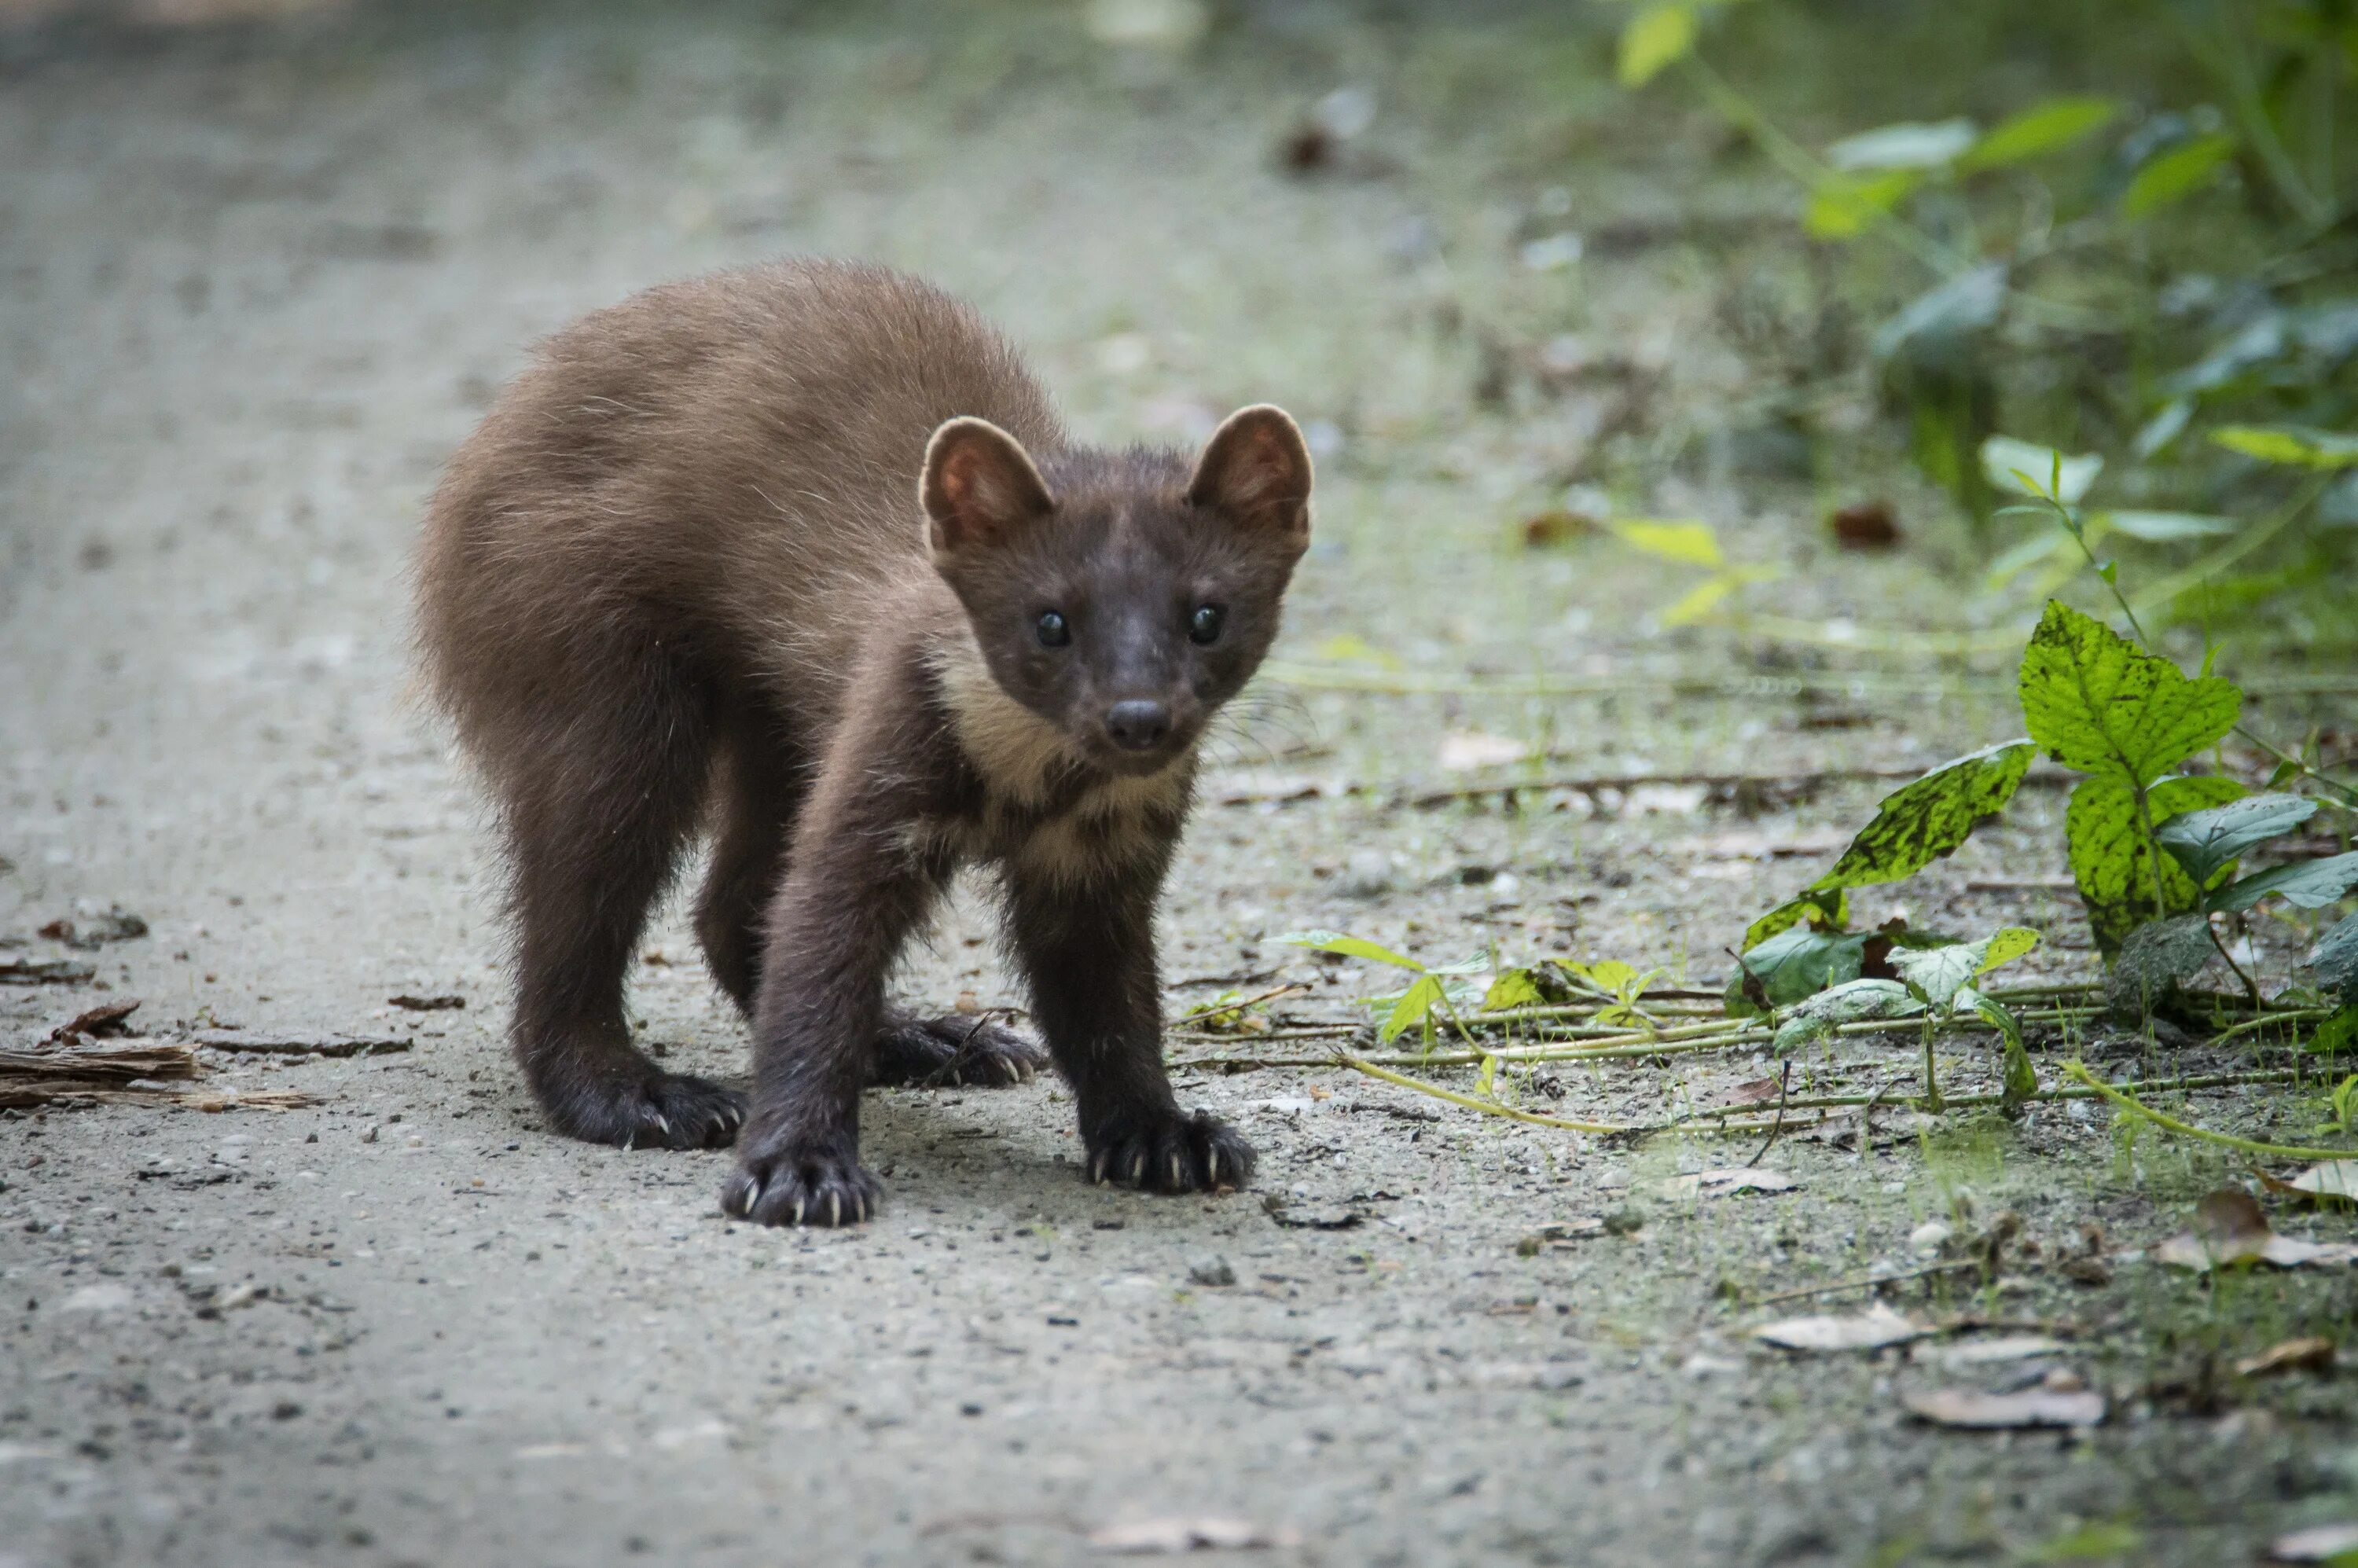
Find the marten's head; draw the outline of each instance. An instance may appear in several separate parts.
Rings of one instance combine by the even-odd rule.
[[[1232,414],[1192,464],[1183,453],[1149,449],[1045,453],[1038,464],[1011,435],[980,418],[952,418],[933,434],[920,487],[934,565],[962,603],[993,680],[1013,699],[1057,727],[1080,753],[1113,773],[1151,774],[1189,752],[1219,706],[1236,694],[1260,665],[1278,629],[1282,594],[1308,540],[1312,463],[1299,429],[1282,409],[1260,405]]]

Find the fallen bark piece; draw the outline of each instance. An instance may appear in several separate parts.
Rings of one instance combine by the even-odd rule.
[[[126,1038],[98,1044],[58,1044],[25,1051],[0,1050],[0,1085],[23,1081],[99,1080],[117,1084],[143,1078],[193,1078],[199,1071],[193,1049],[180,1043]]]
[[[130,1033],[126,1019],[143,1004],[137,998],[86,1010],[55,1030],[47,1038],[51,1042],[61,1042],[72,1036],[110,1037],[124,1035]]]
[[[1818,1353],[1877,1349],[1914,1341],[1932,1331],[1878,1303],[1863,1314],[1814,1315],[1785,1319],[1751,1329],[1752,1337],[1783,1349]]]
[[[59,984],[75,985],[88,982],[95,977],[94,968],[89,964],[65,959],[37,959],[12,957],[0,960],[0,984]]]
[[[1794,1177],[1777,1171],[1741,1167],[1713,1170],[1671,1178],[1658,1184],[1658,1192],[1666,1198],[1723,1195],[1748,1191],[1775,1193],[1790,1190],[1799,1184]]]
[[[1275,1194],[1263,1196],[1262,1207],[1271,1220],[1280,1227],[1333,1231],[1356,1228],[1369,1217],[1366,1211],[1352,1208],[1315,1209],[1295,1207],[1288,1205]]]
[[[39,928],[37,935],[85,951],[110,943],[139,939],[149,935],[149,926],[144,918],[117,905],[100,913],[52,920]]]
[[[238,1030],[210,1030],[198,1033],[194,1043],[206,1048],[234,1053],[345,1057],[398,1053],[410,1050],[414,1043],[410,1037],[365,1036],[339,1033],[299,1035]]]
[[[1947,1347],[1940,1353],[1941,1365],[1952,1370],[2061,1355],[2065,1347],[2051,1336],[2037,1334],[2003,1336],[1963,1342]]]
[[[1909,1413],[1921,1421],[1946,1427],[1977,1430],[1999,1430],[2050,1427],[2080,1428],[2101,1424],[2107,1411],[2104,1396],[2093,1390],[2061,1390],[2038,1387],[1999,1394],[1953,1389],[1914,1391],[1904,1396],[1903,1402]]]
[[[2358,1549],[2358,1521],[2312,1527],[2278,1535],[2271,1543],[2268,1554],[2270,1562],[2304,1563],[2333,1562]]]
[[[2255,1199],[2240,1188],[2223,1188],[2201,1200],[2189,1232],[2162,1242],[2151,1254],[2159,1262],[2204,1273],[2215,1268],[2262,1262],[2279,1268],[2348,1265],[2358,1261],[2358,1244],[2309,1242],[2274,1233]]]
[[[467,1006],[466,999],[460,994],[414,995],[406,993],[389,998],[388,1004],[406,1011],[426,1011],[461,1010]]]
[[[2269,1376],[2294,1370],[2329,1371],[2334,1364],[2336,1352],[2333,1341],[2320,1336],[2307,1336],[2281,1342],[2257,1356],[2238,1360],[2234,1368],[2238,1375],[2248,1378]]]
[[[1240,1519],[1210,1517],[1191,1519],[1155,1519],[1104,1527],[1089,1534],[1089,1545],[1102,1552],[1130,1555],[1179,1554],[1201,1551],[1264,1550],[1299,1545],[1299,1533],[1290,1530],[1269,1530]]]

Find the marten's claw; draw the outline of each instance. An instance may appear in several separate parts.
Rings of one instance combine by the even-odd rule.
[[[1189,1116],[1173,1110],[1122,1122],[1091,1135],[1086,1174],[1093,1184],[1114,1183],[1167,1193],[1229,1190],[1249,1184],[1255,1159],[1250,1145],[1232,1129],[1204,1112]]]
[[[863,1222],[881,1208],[882,1184],[848,1152],[780,1145],[748,1147],[740,1168],[722,1184],[719,1206],[731,1217],[767,1225],[806,1225],[836,1227]]]

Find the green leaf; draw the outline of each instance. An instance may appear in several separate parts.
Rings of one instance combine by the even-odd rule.
[[[2110,957],[2135,926],[2158,916],[2186,913],[2197,908],[2201,893],[2174,859],[2149,843],[2138,817],[2136,789],[2115,775],[2086,778],[2074,789],[2066,810],[2066,842],[2070,863],[2101,953]],[[2177,814],[2224,803],[2242,794],[2242,784],[2217,775],[2163,780],[2147,793],[2147,808],[2157,824]],[[2160,900],[2154,897],[2157,875],[2160,885]]]
[[[1812,892],[1885,883],[1904,879],[1960,848],[1979,824],[2003,809],[2015,793],[2037,752],[2033,741],[2017,739],[1948,762],[1883,798],[1872,820],[1856,835],[1832,869],[1812,884]]]
[[[1936,1010],[1952,1011],[1956,1007],[1973,1005],[1969,1000],[1960,1000],[1961,993],[1971,991],[1973,980],[2033,950],[2040,940],[2037,932],[2023,927],[2008,927],[1978,941],[1896,953],[1891,961],[1902,982]]]
[[[1923,1012],[1925,1004],[1898,981],[1864,978],[1841,984],[1801,1000],[1778,1027],[1772,1040],[1772,1048],[1779,1056],[1833,1033],[1842,1023],[1912,1016]]]
[[[2054,98],[2035,105],[2000,123],[1958,160],[1958,168],[1970,170],[1987,169],[2023,161],[2072,146],[2109,122],[2119,109],[2112,99],[2077,95]]]
[[[2280,866],[2246,876],[2211,893],[2204,907],[2214,912],[2237,913],[2249,909],[2269,895],[2277,895],[2301,908],[2314,909],[2334,904],[2358,886],[2358,851]]]
[[[2225,679],[2208,676],[2190,680],[2169,661],[2144,652],[2093,618],[2051,600],[2025,653],[2019,674],[2020,698],[2030,734],[2059,763],[2130,784],[2147,784],[2194,752],[2215,742],[2232,729],[2240,713],[2242,691]]]
[[[2210,887],[2219,874],[2251,848],[2296,829],[2318,810],[2315,801],[2289,795],[2266,794],[2238,798],[2224,806],[2182,813],[2157,829],[2157,839],[2174,857],[2198,886]]]
[[[1706,620],[1724,600],[1747,580],[1741,574],[1721,572],[1704,579],[1659,613],[1656,619],[1659,625],[1667,629],[1693,624]]]
[[[1865,946],[1873,934],[1828,933],[1796,925],[1765,940],[1743,955],[1736,978],[1731,981],[1726,1000],[1730,1016],[1744,1017],[1800,1001],[1829,988],[1860,978]]]
[[[2239,525],[2234,519],[2216,515],[2173,512],[2129,510],[2110,512],[2100,514],[2110,528],[2147,543],[2172,543],[2192,538],[2216,537],[2234,533]]]
[[[1280,942],[1341,956],[1399,967],[1422,973],[1427,968],[1422,963],[1365,939],[1332,931],[1315,929],[1286,935],[1278,938]]]
[[[2066,455],[2054,449],[2001,435],[1987,437],[1978,452],[1985,479],[1997,490],[2037,498],[2050,494],[2068,506],[2081,502],[2104,467],[2104,459],[2099,454]]]
[[[2218,133],[2188,140],[2158,155],[2140,168],[2122,195],[2123,215],[2133,219],[2146,216],[2192,194],[2214,178],[2236,150],[2237,139],[2231,134]]]
[[[2199,972],[2217,952],[2206,914],[2191,914],[2147,922],[2128,932],[2107,976],[2108,996],[2115,1011],[2133,1017],[2145,1015],[2174,991],[2180,983]]]
[[[2358,1003],[2342,1008],[2320,1022],[2305,1047],[2309,1051],[2325,1054],[2358,1051]]]
[[[2305,961],[2316,973],[2322,987],[2338,992],[2343,1000],[2358,1006],[2358,914],[2342,919],[2316,944]]]
[[[1479,1005],[1483,1011],[1497,1011],[1519,1007],[1542,1005],[1547,999],[1529,968],[1514,968],[1502,973],[1489,986]]]
[[[2038,1094],[2037,1075],[2028,1058],[2019,1021],[2002,1004],[1971,985],[1960,989],[1951,1003],[1951,1012],[1970,1009],[1998,1030],[2002,1044],[2001,1110],[2010,1117]]]
[[[1921,183],[1921,174],[1902,168],[1867,176],[1830,171],[1813,188],[1804,219],[1805,229],[1812,238],[1833,240],[1853,238],[1888,213]]]
[[[1380,1042],[1390,1044],[1407,1029],[1426,1023],[1436,1005],[1445,1000],[1442,981],[1434,976],[1425,975],[1420,977],[1401,996],[1379,1030]]]
[[[2320,470],[2334,470],[2358,465],[2358,435],[2346,435],[2308,427],[2277,425],[2225,427],[2212,433],[2212,440],[2219,445],[2265,461]]]
[[[1804,923],[1838,931],[1848,924],[1847,895],[1839,888],[1806,891],[1795,898],[1779,905],[1756,919],[1746,932],[1743,947],[1747,954],[1772,937]]]
[[[1836,169],[1847,172],[1879,170],[1919,170],[1945,167],[1972,147],[1978,139],[1978,128],[1972,120],[1960,117],[1935,123],[1908,122],[1883,126],[1844,138],[1825,149],[1825,161]]]
[[[1693,4],[1658,3],[1640,8],[1624,27],[1619,38],[1617,73],[1621,84],[1630,88],[1641,87],[1662,70],[1691,53],[1699,33],[1696,8]]]
[[[1609,525],[1617,537],[1634,547],[1671,561],[1713,568],[1725,568],[1725,560],[1714,530],[1704,522],[1639,520],[1617,521]]]

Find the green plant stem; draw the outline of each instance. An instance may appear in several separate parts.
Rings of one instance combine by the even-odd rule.
[[[2206,1075],[2142,1084],[2138,1087],[2147,1092],[2170,1092],[2299,1081],[2303,1069],[2283,1068],[2240,1073]],[[1785,1106],[1791,1110],[1825,1109],[1885,1105],[1932,1113],[1934,1108],[1923,1097],[1894,1097],[1887,1087],[1872,1093],[1818,1096],[1789,1099]],[[1736,1131],[1764,1131],[1769,1123],[1761,1120],[1734,1121],[1728,1119],[1739,1115],[1756,1115],[1766,1107],[1699,1111],[1639,1130],[1651,1132],[1723,1125]],[[2096,1092],[2080,1087],[2048,1086],[2020,1103],[2092,1099],[2101,1098]],[[1942,1108],[1998,1105],[2005,1100],[2002,1093],[1945,1097]]]
[[[2098,1080],[2077,1060],[2064,1064],[2064,1073],[2123,1110],[2171,1132],[2269,1159],[2323,1161],[2358,1159],[2358,1149],[2333,1150],[2273,1144],[2219,1132],[2180,1120],[2146,1106],[2135,1097]]]
[[[1571,1120],[1524,1111],[1498,1102],[1450,1091],[1386,1069],[1347,1053],[1337,1053],[1336,1061],[1368,1076],[1487,1114],[1531,1124],[1591,1134],[1611,1134],[1627,1130],[1617,1125]]]

